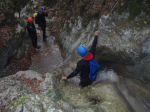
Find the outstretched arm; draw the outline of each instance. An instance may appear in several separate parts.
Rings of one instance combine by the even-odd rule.
[[[94,37],[93,43],[89,52],[93,54],[94,57],[95,55],[96,48],[98,36],[98,31],[95,31],[95,39]]]
[[[62,77],[62,79],[69,79],[76,76],[81,70],[82,69],[82,65],[78,62],[76,69],[68,76],[66,77]]]

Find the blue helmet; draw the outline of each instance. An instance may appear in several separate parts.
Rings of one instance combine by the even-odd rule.
[[[46,10],[46,8],[44,7],[40,8],[43,10]]]
[[[86,56],[88,52],[86,48],[87,47],[81,46],[79,46],[77,50],[78,54],[82,56]]]

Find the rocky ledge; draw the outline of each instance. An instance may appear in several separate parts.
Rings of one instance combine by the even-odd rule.
[[[1,101],[0,99],[1,110],[4,110],[8,112],[32,112],[30,111],[37,112],[43,112],[41,111],[50,112],[93,112],[97,111],[108,112],[118,112],[137,111],[141,110],[144,112],[148,111],[148,106],[140,106],[144,101],[147,105],[150,100],[148,96],[149,96],[149,90],[142,85],[140,81],[136,80],[127,79],[117,76],[113,70],[105,70],[99,74],[97,80],[93,85],[83,88],[78,87],[79,78],[76,77],[68,81],[65,81],[60,78],[64,75],[68,75],[75,67],[76,63],[74,62],[70,62],[57,69],[52,73],[40,74],[30,70],[24,71],[20,71],[15,74],[11,76],[5,77],[0,79],[1,86],[0,89],[0,93]]]

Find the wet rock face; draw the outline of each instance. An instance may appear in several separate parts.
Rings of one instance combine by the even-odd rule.
[[[1,104],[4,110],[13,111],[21,111],[19,110],[27,111],[31,111],[38,112],[36,111],[57,112],[96,112],[94,111],[103,112],[132,112],[137,111],[135,112],[141,111],[145,112],[149,111],[149,105],[148,105],[150,101],[149,96],[149,91],[142,85],[140,81],[136,80],[127,79],[122,77],[117,76],[113,70],[106,70],[100,73],[99,74],[96,81],[90,86],[84,88],[80,88],[74,85],[80,83],[76,81],[77,77],[72,78],[69,82],[61,79],[62,75],[68,75],[67,71],[69,70],[70,66],[73,68],[75,67],[75,62],[73,62],[68,65],[64,65],[60,68],[58,68],[52,73],[46,73],[43,79],[42,75],[30,70],[26,71],[22,71],[18,72],[12,76],[4,77],[6,78],[1,78],[0,82],[2,85],[0,89]],[[42,90],[37,94],[35,90],[33,92],[32,83],[35,78],[38,83],[39,81],[39,86],[34,88]],[[106,83],[100,83],[104,81]],[[24,77],[21,76],[24,75]],[[28,79],[28,81],[25,80]]]
[[[0,101],[0,110],[5,111],[15,112],[22,111],[28,112],[35,111],[33,112],[42,111],[50,112],[53,111],[58,112],[62,112],[60,108],[51,100],[53,99],[45,95],[44,94],[46,94],[48,90],[53,89],[55,88],[49,88],[51,87],[49,86],[54,87],[52,85],[54,84],[55,78],[51,79],[50,76],[52,75],[48,73],[47,72],[45,80],[42,76],[42,75],[30,70],[26,71],[20,71],[13,75],[14,76],[10,76],[3,78],[1,78],[0,81],[1,86],[0,89],[0,96],[1,100]],[[46,89],[43,89],[45,90],[42,95],[40,91],[37,93],[38,86],[42,88],[43,90],[42,84],[43,83],[47,82],[47,80],[49,84],[45,84],[50,87]],[[40,86],[39,85],[40,83]]]
[[[135,77],[145,81],[149,81],[150,77],[148,75],[150,72],[150,62],[149,51],[150,47],[149,43],[150,39],[149,37],[150,33],[149,27],[145,27],[144,29],[135,28],[128,23],[127,21],[125,26],[124,23],[121,22],[122,19],[127,19],[128,15],[128,13],[123,13],[121,16],[115,13],[111,16],[103,16],[98,20],[100,21],[92,20],[90,21],[89,25],[85,28],[82,27],[80,23],[81,23],[81,19],[79,19],[78,24],[74,24],[74,25],[69,22],[69,24],[65,24],[61,31],[60,35],[59,36],[63,50],[63,52],[67,58],[70,54],[70,60],[75,60],[78,56],[76,51],[78,46],[82,45],[88,48],[89,49],[92,44],[94,36],[94,32],[97,28],[98,29],[99,33],[99,35],[96,54],[96,58],[102,67],[112,68],[119,74],[117,75],[121,75],[129,77]],[[125,27],[120,27],[122,23]],[[97,26],[98,23],[98,28]]]
[[[21,81],[22,78],[22,80],[30,77],[31,78],[29,79],[38,78],[36,79],[40,80],[42,79],[39,74],[36,73],[32,71],[23,72],[23,70],[21,73],[21,71],[15,74],[15,75],[3,78],[0,79],[0,85],[1,83],[0,91],[0,95],[1,99],[0,103],[1,105],[1,109],[5,109],[8,104],[9,101],[13,101],[12,102],[23,95],[25,95],[31,93],[31,88],[29,86],[28,87],[26,83],[25,85],[23,81]],[[25,76],[23,79],[22,75],[26,75]],[[29,75],[30,73],[30,76]]]
[[[145,81],[149,80],[150,77],[148,77],[149,71],[149,67],[150,67],[149,63],[150,59],[149,54],[149,46],[148,41],[149,43],[149,37],[150,31],[148,27],[145,27],[147,28],[141,30],[137,28],[134,28],[127,23],[123,28],[120,28],[120,26],[118,26],[117,22],[115,22],[112,20],[120,21],[120,18],[124,18],[124,20],[127,16],[127,13],[123,13],[122,15],[113,14],[115,15],[111,17],[104,16],[100,19],[99,24],[99,31],[101,32],[99,38],[98,51],[101,51],[97,53],[97,59],[100,61],[106,62],[106,66],[107,65],[110,63],[116,72],[120,72],[119,74],[118,75],[122,74],[124,76],[131,77],[135,77]],[[119,71],[117,70],[119,67],[120,69]],[[123,72],[121,73],[120,71],[121,71]]]
[[[31,111],[38,112],[36,111],[57,112],[86,112],[90,110],[90,112],[101,111],[105,112],[113,110],[115,112],[115,110],[124,112],[128,111],[126,104],[121,100],[113,86],[109,84],[101,84],[94,87],[90,86],[85,88],[79,88],[71,84],[69,84],[65,81],[61,80],[61,75],[62,77],[63,72],[61,68],[57,68],[52,74],[47,73],[45,79],[42,78],[42,75],[30,70],[26,71],[22,71],[18,72],[12,76],[4,77],[6,78],[1,78],[0,82],[2,85],[0,89],[1,104],[3,108],[1,108],[1,110],[14,111],[14,112],[21,111]],[[32,85],[31,85],[33,81],[36,77],[36,80],[40,82],[38,88],[42,91],[37,94],[36,91],[33,91]],[[25,80],[28,79],[28,81]]]
[[[0,64],[1,62],[0,67],[0,77],[2,76],[4,68],[5,68],[8,63],[9,65],[9,59],[18,51],[19,53],[18,58],[22,56],[23,55],[24,55],[26,47],[26,45],[25,45],[28,40],[29,39],[24,37],[26,37],[25,33],[25,29],[18,24],[18,26],[16,30],[16,32],[9,32],[11,33],[15,33],[13,34],[12,34],[10,38],[6,41],[5,45],[0,49]],[[12,36],[15,34],[15,37]]]

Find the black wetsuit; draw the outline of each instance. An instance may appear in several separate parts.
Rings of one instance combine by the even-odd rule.
[[[45,15],[47,18],[48,14],[46,12],[46,14],[40,11],[39,12],[39,17],[38,26],[41,27],[41,28],[43,32],[43,40],[44,42],[46,38],[46,34],[45,36],[46,32],[46,24]]]
[[[34,23],[31,23],[27,22],[27,27],[26,25],[28,32],[28,36],[31,38],[32,42],[32,43],[35,49],[37,46],[37,36],[35,27]]]
[[[73,72],[66,78],[69,79],[75,76],[80,72],[81,72],[80,75],[80,84],[78,84],[82,87],[88,86],[89,85],[93,83],[94,82],[89,79],[90,70],[89,61],[94,58],[96,49],[97,42],[98,36],[95,36],[94,40],[88,55],[79,61],[78,60],[77,66],[74,72]]]

